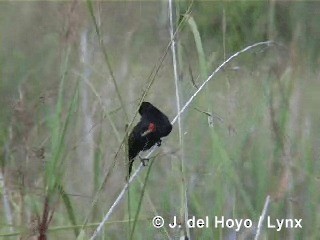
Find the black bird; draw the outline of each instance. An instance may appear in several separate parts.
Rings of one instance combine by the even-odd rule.
[[[128,141],[129,153],[129,178],[131,173],[134,159],[140,151],[144,151],[149,149],[156,144],[159,146],[161,145],[161,138],[166,136],[172,131],[172,126],[167,116],[149,102],[142,102],[142,103],[139,109],[139,113],[141,116],[140,120],[129,135]]]

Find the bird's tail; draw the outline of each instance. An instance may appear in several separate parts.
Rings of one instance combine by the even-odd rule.
[[[129,180],[132,170],[134,158],[130,158],[132,159],[129,159],[129,167],[128,176],[128,180]]]

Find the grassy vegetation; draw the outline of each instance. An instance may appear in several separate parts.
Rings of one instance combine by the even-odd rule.
[[[255,239],[257,226],[268,195],[270,197],[259,239],[320,239],[320,219],[317,212],[320,206],[319,179],[320,131],[319,96],[320,32],[318,27],[320,6],[318,2],[274,1],[197,2],[181,1],[174,3],[172,13],[176,48],[171,48],[167,2],[0,2],[0,167],[0,239],[89,239],[121,192],[125,192],[110,214],[97,239],[176,239],[186,234],[192,239]],[[138,176],[129,184],[129,192],[125,189],[127,169],[126,144],[127,134],[138,120],[137,108],[144,99],[151,102],[176,120],[178,100],[181,109],[213,71],[233,54],[250,45],[271,39],[274,44],[257,46],[236,56],[221,68],[196,96],[180,116],[180,122],[175,120],[173,131],[154,152],[145,154],[152,156],[148,168],[140,168],[137,159]],[[253,224],[251,228],[215,228],[215,216],[234,219],[250,219]],[[274,225],[275,219],[302,218],[302,229],[284,228],[280,231],[267,227],[268,215]],[[201,218],[209,217],[209,228],[187,228],[186,220],[194,216]],[[164,218],[166,226],[158,229],[152,226],[152,218],[158,215]],[[173,222],[175,215],[182,227],[172,229],[167,225]],[[178,75],[173,72],[174,61]],[[176,62],[171,58],[175,50]]]

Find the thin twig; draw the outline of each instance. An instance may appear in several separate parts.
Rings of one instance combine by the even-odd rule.
[[[240,54],[259,46],[268,45],[268,46],[274,42],[272,41],[266,41],[264,42],[259,42],[252,45],[250,45],[241,50],[237,52],[231,56],[219,66],[218,66],[212,74],[205,80],[199,88],[190,98],[185,104],[175,117],[171,122],[172,125],[176,122],[178,118],[185,110],[208,82],[213,78],[213,76],[227,64],[236,57]],[[90,239],[91,240],[95,239],[98,235],[106,221],[107,221],[113,212],[116,206],[119,204],[123,197],[125,192],[129,185],[139,174],[143,166],[143,164],[141,163],[129,180],[125,185],[115,201],[110,208],[104,218],[100,223],[98,227]],[[151,149],[146,156],[146,158],[150,157],[156,148],[156,145],[151,148]]]
[[[262,213],[259,219],[259,220],[256,233],[254,240],[258,240],[261,230],[262,225],[266,215],[267,211],[270,201],[270,197],[269,194],[266,198],[266,199]]]
[[[216,68],[216,69],[202,84],[197,90],[190,98],[183,107],[177,115],[172,121],[172,125],[173,124],[177,121],[178,118],[185,110],[190,104],[193,100],[208,82],[212,79],[214,75],[232,60],[240,54],[245,52],[251,49],[256,47],[265,45],[269,45],[273,43],[273,41],[266,41],[264,42],[259,42],[252,45],[250,45],[239,51],[235,53],[231,56],[229,58]]]
[[[179,113],[181,108],[180,103],[180,95],[179,78],[178,73],[176,40],[174,35],[176,22],[173,21],[177,19],[173,15],[173,7],[175,11],[174,4],[173,0],[168,0],[169,14],[169,18],[170,28],[169,26],[170,34],[170,38],[172,43],[171,46],[172,57],[173,67],[175,86],[176,102],[177,112]],[[188,211],[187,196],[185,179],[184,174],[184,162],[183,149],[182,128],[180,115],[179,114],[178,121],[179,146],[182,148],[180,159],[181,186],[181,217],[185,219],[186,222],[188,218]],[[190,236],[190,232],[188,227],[186,225],[185,231],[188,238]]]
[[[115,91],[120,102],[121,108],[122,108],[127,121],[129,120],[125,105],[122,97],[120,93],[120,90],[117,82],[115,78],[114,74],[109,58],[106,48],[104,44],[103,39],[100,28],[99,23],[96,18],[94,14],[92,1],[91,0],[87,0],[87,6],[92,19],[99,42],[100,47],[102,51],[103,55],[109,71],[113,84],[115,88]]]
[[[134,173],[127,183],[126,183],[124,187],[120,193],[115,201],[110,208],[108,212],[105,216],[103,220],[102,220],[97,228],[90,239],[91,240],[95,239],[99,233],[102,229],[105,223],[109,218],[113,212],[113,211],[118,204],[119,204],[123,197],[126,191],[129,186],[129,184],[133,181],[140,171],[142,169],[143,165],[141,163],[138,168]]]

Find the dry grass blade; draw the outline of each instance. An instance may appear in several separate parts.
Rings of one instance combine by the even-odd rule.
[[[261,230],[262,225],[266,215],[267,211],[270,201],[270,196],[268,195],[266,199],[262,213],[259,219],[259,220],[256,233],[254,240],[258,240],[259,238],[259,237]]]

